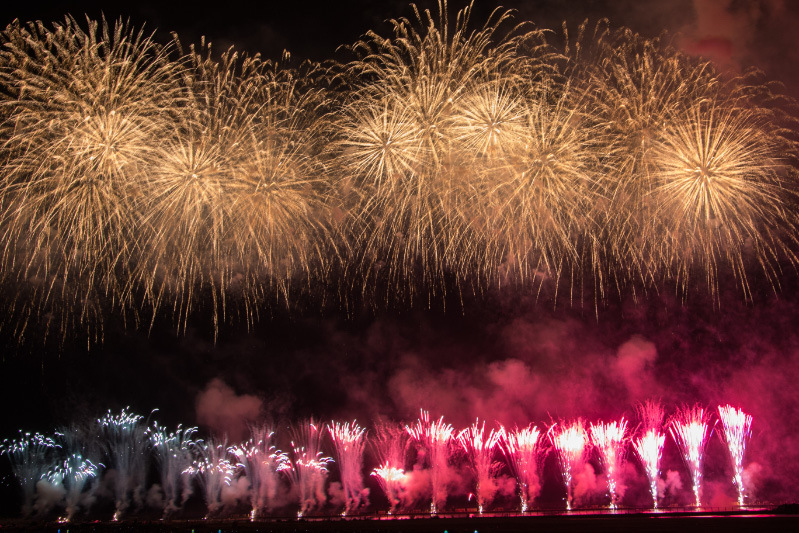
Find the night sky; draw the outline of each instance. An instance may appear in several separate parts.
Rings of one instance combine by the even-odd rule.
[[[799,486],[799,387],[799,298],[797,273],[787,270],[776,293],[768,283],[755,281],[752,301],[745,301],[733,279],[723,279],[718,300],[710,299],[704,286],[689,290],[684,298],[668,286],[639,297],[610,295],[595,308],[592,294],[570,299],[567,289],[557,297],[547,285],[541,295],[507,289],[460,297],[452,293],[427,304],[343,310],[334,303],[298,301],[290,310],[281,305],[265,310],[256,325],[223,324],[215,341],[210,321],[197,316],[180,335],[169,318],[136,330],[109,316],[104,343],[87,346],[79,332],[62,345],[54,339],[42,342],[33,331],[22,344],[6,331],[0,333],[0,401],[4,407],[0,423],[0,439],[20,429],[47,431],[70,420],[91,417],[127,406],[145,414],[158,407],[157,419],[167,425],[200,423],[202,430],[242,435],[246,422],[263,416],[276,422],[307,417],[372,420],[382,416],[399,420],[414,419],[421,406],[462,428],[476,417],[503,423],[549,422],[560,418],[633,416],[632,405],[647,398],[661,398],[669,409],[680,403],[735,403],[754,415],[754,436],[747,462],[758,463],[757,487],[773,501],[795,500]],[[273,58],[288,49],[294,57],[321,60],[340,57],[337,46],[351,43],[369,29],[388,35],[387,18],[412,15],[405,1],[298,2],[219,2],[211,8],[190,3],[136,2],[127,7],[99,2],[8,2],[0,8],[0,24],[14,19],[55,21],[67,13],[114,19],[121,16],[156,31],[161,42],[174,30],[185,44],[206,35],[219,50],[232,46]],[[766,78],[784,83],[787,93],[799,96],[799,48],[793,42],[799,8],[793,1],[655,0],[510,0],[500,5],[518,10],[517,21],[532,20],[539,27],[558,29],[564,20],[574,27],[585,19],[609,18],[612,27],[627,26],[651,38],[667,30],[685,52],[706,54],[722,69],[738,73],[753,65],[765,70]],[[714,436],[708,475],[713,501],[727,502],[733,492],[724,486],[725,467],[720,441]],[[482,23],[498,2],[482,0],[475,7],[474,21]],[[666,456],[668,469],[683,471],[678,457]],[[453,12],[465,3],[451,2]]]

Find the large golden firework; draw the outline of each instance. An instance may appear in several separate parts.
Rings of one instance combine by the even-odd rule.
[[[604,197],[610,201],[599,223],[603,230],[597,254],[601,256],[601,267],[594,270],[616,280],[621,288],[628,283],[650,285],[659,277],[663,264],[649,252],[652,243],[646,239],[659,237],[645,231],[656,207],[651,197],[652,181],[649,174],[652,167],[652,151],[666,123],[688,103],[717,96],[720,82],[708,63],[690,59],[659,40],[648,40],[628,30],[621,30],[615,33],[596,31],[590,53],[583,48],[583,64],[575,69],[575,85],[582,89],[591,118],[599,128],[599,163],[602,175],[601,185]]]
[[[371,32],[351,48],[361,57],[347,66],[352,85],[339,131],[341,135],[339,165],[343,172],[354,172],[361,200],[354,208],[354,246],[367,286],[372,278],[383,276],[394,295],[422,286],[435,289],[447,273],[464,280],[485,267],[485,253],[471,222],[473,215],[468,212],[480,173],[470,166],[475,151],[501,152],[506,135],[498,130],[486,131],[484,121],[508,119],[507,114],[514,114],[512,94],[502,91],[501,78],[511,87],[532,59],[518,53],[522,43],[535,40],[513,28],[503,35],[501,29],[510,19],[510,12],[496,11],[481,29],[470,29],[471,5],[458,13],[454,28],[449,26],[446,3],[440,2],[438,16],[414,8],[415,22],[404,19],[392,20],[393,36],[387,39]],[[480,110],[470,104],[494,98],[495,102]],[[505,127],[512,129],[513,118]]]
[[[787,208],[782,180],[788,170],[784,152],[785,146],[756,108],[738,107],[726,102],[698,101],[673,118],[659,132],[651,153],[651,202],[654,206],[648,232],[652,246],[650,251],[664,266],[664,276],[686,284],[691,273],[699,272],[713,291],[717,288],[719,270],[726,267],[739,279],[745,294],[749,294],[746,265],[759,262],[768,277],[774,275],[778,256],[784,256],[787,249],[786,232]]]
[[[514,126],[514,141],[505,143],[506,152],[501,165],[486,169],[478,196],[484,223],[485,241],[489,243],[500,263],[494,267],[501,278],[524,284],[550,279],[557,283],[562,274],[580,269],[585,242],[595,238],[598,231],[594,213],[601,204],[595,137],[598,129],[582,114],[569,91],[558,95],[542,94],[525,102],[520,124]]]
[[[160,148],[145,186],[148,198],[144,232],[148,252],[141,264],[141,278],[157,305],[165,298],[173,304],[181,326],[189,314],[205,297],[211,301],[214,324],[226,313],[228,299],[236,300],[235,310],[243,310],[250,320],[265,296],[276,295],[288,299],[289,287],[300,278],[308,280],[324,265],[329,248],[325,172],[318,159],[317,134],[318,130],[317,109],[324,99],[319,91],[300,91],[302,79],[296,72],[256,57],[244,57],[228,50],[217,63],[207,49],[191,50],[186,78],[188,101],[183,114]]]
[[[231,51],[216,55],[204,41],[184,52],[178,41],[162,47],[141,31],[103,21],[10,24],[0,36],[0,240],[0,269],[8,315],[21,336],[29,323],[49,324],[63,333],[82,326],[101,336],[102,317],[112,309],[139,320],[143,309],[171,309],[180,329],[197,310],[209,311],[215,325],[230,312],[251,321],[274,300],[290,305],[296,288],[321,288],[339,280],[346,301],[356,286],[366,300],[413,300],[421,289],[429,298],[455,278],[457,287],[505,284],[556,288],[567,277],[573,289],[592,281],[595,302],[613,285],[621,293],[675,282],[684,292],[700,277],[714,293],[728,271],[750,297],[749,274],[758,268],[775,287],[783,264],[796,264],[796,123],[762,83],[748,79],[726,80],[706,63],[683,55],[660,40],[647,40],[627,30],[611,33],[601,23],[590,37],[582,26],[577,41],[559,54],[547,41],[547,32],[510,25],[511,12],[496,10],[482,26],[472,28],[470,5],[450,24],[446,2],[441,1],[435,14],[413,7],[414,19],[395,19],[389,38],[370,32],[349,48],[357,59],[325,71],[311,64],[298,68]]]
[[[18,287],[21,326],[30,313],[45,315],[60,326],[97,323],[108,305],[126,310],[132,304],[130,262],[139,250],[137,231],[142,175],[147,171],[159,140],[169,124],[169,111],[176,101],[175,65],[167,59],[166,50],[143,33],[130,30],[120,22],[111,27],[105,22],[89,21],[85,30],[71,17],[49,29],[41,23],[12,24],[3,32],[0,56],[0,81],[2,85],[2,144],[4,167],[0,190],[2,205],[3,277]]]

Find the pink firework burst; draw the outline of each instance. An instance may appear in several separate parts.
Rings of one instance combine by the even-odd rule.
[[[299,501],[298,517],[304,516],[326,502],[325,484],[328,472],[328,464],[333,462],[332,458],[324,456],[321,450],[321,432],[318,425],[312,419],[302,424],[292,430],[293,438],[291,445],[291,458],[280,470],[285,474],[296,491]]]
[[[412,427],[406,426],[406,430],[412,439],[427,452],[432,488],[431,514],[435,514],[445,505],[447,497],[446,474],[448,467],[448,460],[450,449],[450,443],[454,438],[454,428],[449,424],[445,424],[443,416],[434,422],[430,421],[429,412],[420,409],[420,417]]]
[[[701,503],[700,499],[702,478],[702,465],[705,448],[712,431],[709,421],[710,417],[704,408],[699,405],[690,408],[685,406],[680,409],[670,423],[669,429],[671,434],[678,446],[691,476],[696,507],[700,507]]]
[[[657,509],[658,503],[658,480],[660,476],[660,466],[662,455],[662,451],[665,441],[665,435],[662,431],[662,425],[664,417],[664,410],[658,402],[649,401],[639,405],[637,410],[642,423],[643,434],[633,441],[633,448],[643,467],[648,480],[654,508]]]
[[[389,514],[393,514],[400,503],[401,494],[407,479],[405,472],[405,459],[409,435],[402,426],[390,423],[381,423],[376,426],[374,437],[371,442],[379,461],[379,466],[370,474],[375,477],[390,503]]]
[[[723,429],[722,435],[728,449],[733,469],[733,483],[738,493],[738,500],[739,506],[744,505],[745,490],[743,483],[743,462],[746,446],[751,436],[752,416],[730,405],[718,406],[719,417],[722,423]]]
[[[600,460],[606,471],[608,487],[611,500],[610,506],[613,510],[618,507],[618,476],[625,453],[627,422],[623,417],[619,420],[607,423],[601,422],[595,425],[591,422],[590,429],[591,439],[593,444],[599,452]]]
[[[553,425],[548,432],[550,440],[557,453],[565,486],[567,491],[567,510],[571,510],[573,506],[573,472],[583,465],[585,451],[588,444],[588,436],[582,419],[578,419],[568,425],[562,423]]]
[[[527,511],[540,490],[540,483],[538,474],[540,461],[544,450],[540,432],[537,427],[530,425],[522,429],[504,430],[501,442],[501,447],[504,454],[518,485],[522,513]]]
[[[502,465],[494,460],[495,452],[504,433],[503,429],[492,429],[489,434],[485,436],[485,423],[477,420],[474,424],[460,432],[456,438],[468,455],[472,469],[476,479],[476,496],[479,513],[483,513],[484,508],[492,502],[496,491],[496,484],[492,479]]]
[[[333,422],[327,427],[335,447],[341,478],[342,487],[346,500],[343,516],[350,514],[359,508],[365,496],[362,476],[363,458],[365,443],[365,429],[357,425],[356,421],[344,423]]]

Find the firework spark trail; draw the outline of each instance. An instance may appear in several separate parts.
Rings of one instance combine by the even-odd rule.
[[[728,449],[733,470],[733,483],[738,493],[738,506],[744,506],[745,490],[743,482],[743,460],[747,444],[751,436],[752,416],[728,404],[724,406],[718,406],[719,417],[723,427],[722,435]]]
[[[485,508],[492,503],[497,486],[493,478],[501,467],[501,464],[493,459],[504,435],[504,429],[492,429],[489,434],[485,436],[485,422],[480,423],[477,419],[474,424],[460,432],[456,438],[458,442],[468,454],[471,466],[476,479],[476,496],[479,514],[482,514]]]
[[[288,460],[287,454],[279,450],[272,444],[275,434],[271,429],[263,426],[251,427],[250,439],[246,442],[231,449],[231,453],[237,457],[250,484],[251,521],[258,518],[271,508],[276,499],[279,486],[279,472],[286,467]]]
[[[590,424],[590,432],[592,445],[599,451],[600,460],[606,471],[608,487],[610,494],[610,508],[615,510],[618,506],[620,497],[618,493],[619,482],[618,478],[624,457],[626,444],[628,437],[626,433],[627,427],[627,421],[622,417],[620,420],[607,423]]]
[[[529,509],[540,490],[539,463],[545,450],[542,444],[540,432],[536,426],[530,425],[521,429],[508,430],[503,428],[503,435],[500,441],[500,445],[518,485],[521,508],[521,512],[525,512]]]
[[[70,522],[79,508],[86,483],[92,479],[97,477],[99,472],[98,466],[78,453],[72,453],[60,464],[45,475],[52,485],[63,484],[66,491],[66,515],[58,519],[59,522]]]
[[[197,477],[203,489],[207,512],[205,518],[217,517],[223,508],[222,493],[225,486],[230,486],[238,465],[231,460],[231,454],[226,442],[217,443],[214,439],[203,442],[199,440],[193,448],[198,456],[184,472],[188,475]]]
[[[406,426],[406,430],[412,439],[424,450],[430,471],[432,494],[432,498],[430,510],[433,515],[444,508],[447,497],[447,486],[448,460],[450,453],[450,443],[455,438],[454,429],[450,424],[445,424],[443,415],[437,420],[431,423],[428,411],[420,410],[420,417],[413,427]]]
[[[662,430],[662,426],[664,418],[664,410],[658,402],[648,401],[637,407],[644,433],[633,441],[633,448],[642,464],[649,483],[649,487],[653,502],[653,508],[658,509],[658,482],[660,475],[662,452],[665,441],[665,435]]]
[[[711,416],[698,404],[690,408],[686,406],[680,408],[669,424],[670,433],[680,449],[686,466],[690,472],[696,508],[701,506],[700,496],[701,492],[703,458],[706,445],[713,431],[709,422]]]
[[[183,428],[179,425],[175,432],[169,432],[163,427],[159,426],[156,422],[149,432],[150,439],[160,474],[161,486],[164,496],[164,506],[163,519],[168,518],[171,514],[180,509],[190,496],[192,492],[190,475],[186,473],[193,463],[193,454],[197,443],[192,439],[198,428]]]
[[[587,446],[589,443],[583,420],[578,419],[569,425],[563,423],[553,425],[548,432],[549,439],[557,453],[563,479],[567,492],[566,506],[568,511],[574,507],[573,494],[573,476],[584,463],[584,458]]]
[[[23,515],[28,516],[33,510],[33,501],[37,482],[41,479],[50,471],[55,460],[54,455],[55,450],[60,447],[53,438],[37,433],[24,433],[20,430],[18,439],[4,440],[0,448],[0,454],[5,454],[9,459],[13,473],[22,487],[23,493]]]
[[[146,426],[142,423],[143,417],[129,412],[124,408],[117,416],[110,411],[97,421],[104,441],[106,454],[109,460],[109,466],[115,470],[116,475],[114,485],[116,499],[115,506],[114,520],[121,518],[130,506],[131,493],[137,504],[141,505],[146,474],[148,438]]]
[[[371,473],[378,481],[390,504],[389,514],[393,514],[401,502],[401,493],[407,480],[405,469],[405,460],[409,435],[402,426],[388,423],[379,423],[375,429],[375,434],[371,441],[380,465]]]
[[[324,456],[321,450],[321,442],[323,434],[318,425],[312,419],[292,428],[291,455],[290,459],[280,470],[285,474],[296,491],[299,503],[298,517],[302,517],[315,510],[326,502],[325,484],[328,473],[328,464],[333,462],[332,458]]]
[[[363,483],[362,471],[363,467],[363,456],[366,443],[365,434],[366,430],[357,425],[356,421],[344,423],[334,422],[328,425],[328,430],[335,447],[338,467],[340,472],[342,486],[346,500],[343,516],[354,513],[362,504],[366,504]]]

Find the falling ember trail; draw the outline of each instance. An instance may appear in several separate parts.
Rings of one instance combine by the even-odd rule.
[[[712,432],[709,422],[709,416],[701,406],[696,405],[692,408],[684,407],[680,409],[670,423],[670,432],[681,451],[683,458],[691,476],[696,507],[701,507],[702,466],[705,448]]]
[[[728,449],[733,469],[733,483],[738,493],[738,506],[744,506],[745,490],[743,483],[743,460],[747,443],[751,435],[752,416],[729,405],[718,407],[719,417],[722,423],[723,429],[722,435]]]
[[[569,426],[554,424],[549,431],[549,438],[557,453],[563,479],[567,491],[566,510],[571,510],[574,504],[573,497],[573,474],[583,464],[585,451],[588,443],[588,437],[582,419],[578,419]]]

